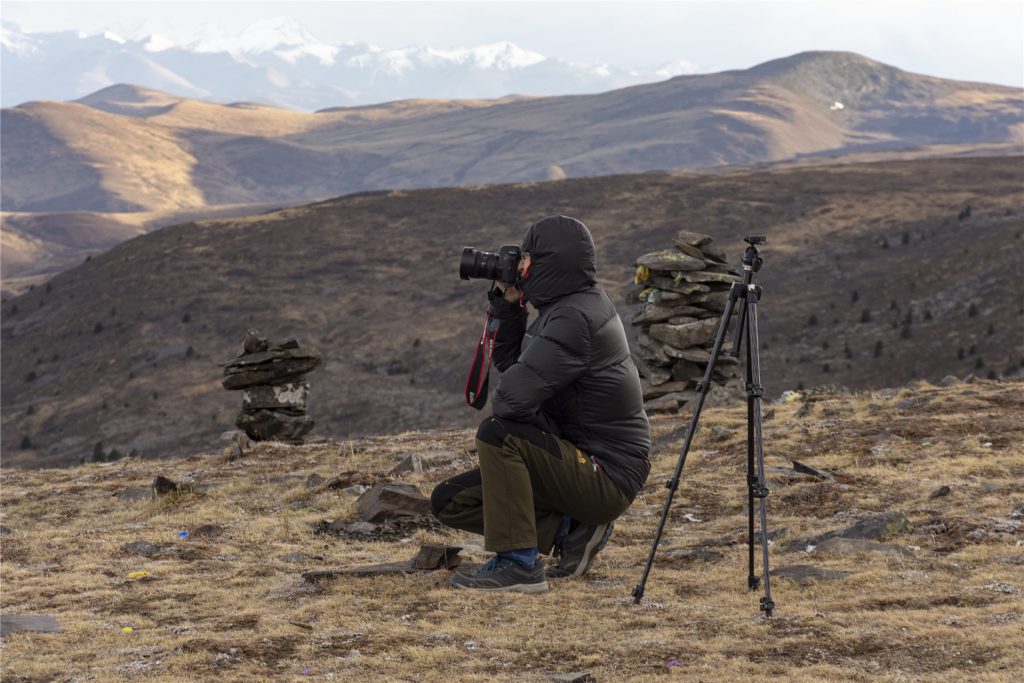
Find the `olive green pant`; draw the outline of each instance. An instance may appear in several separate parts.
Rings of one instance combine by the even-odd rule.
[[[497,552],[537,547],[542,554],[550,554],[564,516],[568,515],[584,524],[599,524],[612,521],[626,510],[631,502],[592,459],[569,442],[529,425],[491,417],[482,423],[477,433],[478,468],[444,481],[433,490],[432,499],[434,514],[444,525],[484,535],[486,550]]]

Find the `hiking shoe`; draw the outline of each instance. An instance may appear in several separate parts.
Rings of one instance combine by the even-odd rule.
[[[571,576],[581,576],[589,570],[593,563],[595,557],[607,544],[613,529],[613,522],[603,524],[593,525],[581,524],[565,536],[560,545],[560,554],[558,566],[547,568],[546,574],[547,578],[563,578]]]
[[[542,564],[538,560],[532,569],[526,569],[516,562],[496,555],[483,565],[471,572],[456,572],[449,581],[454,587],[500,592],[540,593],[549,590]]]

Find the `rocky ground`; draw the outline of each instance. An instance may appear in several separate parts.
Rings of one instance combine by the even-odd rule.
[[[292,446],[265,444],[222,452],[219,445],[185,460],[157,462],[133,458],[66,469],[2,471],[2,678],[7,681],[164,680],[551,680],[554,675],[589,673],[597,681],[652,680],[672,675],[690,680],[1019,681],[1024,668],[1020,639],[1024,623],[1024,401],[1021,381],[981,381],[853,393],[838,389],[794,395],[764,407],[775,618],[767,620],[758,612],[758,594],[746,591],[745,502],[745,409],[737,405],[706,409],[642,604],[633,606],[629,593],[638,581],[687,423],[680,417],[655,417],[652,477],[586,578],[556,582],[545,595],[478,594],[449,588],[447,570],[306,579],[307,572],[406,560],[425,542],[459,546],[469,562],[485,558],[479,539],[422,521],[366,523],[365,487],[389,480],[428,492],[437,481],[473,465],[472,430],[458,429]],[[794,459],[817,472],[797,472]],[[404,460],[407,471],[388,474]]]

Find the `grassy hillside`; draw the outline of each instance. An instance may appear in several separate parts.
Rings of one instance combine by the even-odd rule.
[[[423,491],[472,464],[472,430],[440,430],[292,447],[265,444],[233,461],[219,455],[212,443],[186,460],[160,463],[133,459],[61,470],[11,470],[0,473],[3,508],[2,612],[54,615],[64,630],[53,634],[14,634],[5,640],[0,672],[5,681],[137,680],[548,681],[550,673],[589,672],[600,681],[703,680],[865,681],[1016,681],[1024,667],[1020,636],[1024,615],[1021,544],[1024,540],[1024,405],[1021,382],[978,382],[941,389],[922,383],[898,391],[812,393],[792,402],[765,406],[766,464],[770,467],[769,526],[773,569],[803,565],[844,573],[844,578],[804,586],[778,576],[772,581],[777,615],[768,623],[757,612],[758,595],[746,590],[745,511],[745,411],[742,405],[707,409],[694,443],[643,603],[635,607],[629,597],[642,569],[681,441],[684,418],[655,418],[652,476],[586,577],[553,583],[547,595],[480,595],[447,587],[448,572],[344,578],[312,585],[299,577],[303,571],[407,559],[426,541],[462,545],[467,561],[486,558],[478,537],[428,526],[380,536],[316,535],[313,528],[325,520],[354,521],[354,495],[307,479],[349,472],[369,482],[411,451],[425,457],[426,473],[403,475]],[[843,528],[882,513],[902,513],[910,524],[857,551],[784,551],[795,540]],[[148,499],[145,489],[159,473],[194,485],[200,492]],[[832,472],[834,482],[787,472],[793,458]],[[137,540],[154,544],[144,556],[124,547]]]
[[[337,436],[471,425],[480,417],[462,403],[465,376],[484,312],[486,283],[458,281],[456,264],[464,244],[489,249],[520,241],[529,223],[553,212],[577,216],[589,225],[597,243],[599,282],[621,303],[631,287],[634,258],[667,246],[679,228],[708,233],[735,260],[748,233],[765,233],[761,348],[764,382],[772,397],[795,387],[834,383],[867,388],[951,375],[1013,375],[1024,357],[1023,313],[1015,290],[1021,279],[1024,166],[1017,157],[803,167],[764,173],[637,175],[530,184],[360,194],[264,215],[173,226],[136,238],[2,305],[2,445],[5,464],[69,464],[101,447],[155,454],[187,454],[231,426],[242,399],[220,388],[221,363],[238,354],[247,327],[279,339],[293,335],[321,352],[325,364],[311,375],[310,414],[317,422],[316,434]]]

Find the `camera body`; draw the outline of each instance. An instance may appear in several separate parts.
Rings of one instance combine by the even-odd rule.
[[[519,276],[518,267],[522,257],[522,251],[519,246],[509,245],[500,247],[497,254],[486,252],[470,247],[464,247],[460,264],[460,278],[464,280],[477,279],[497,280],[507,284],[515,284]]]

